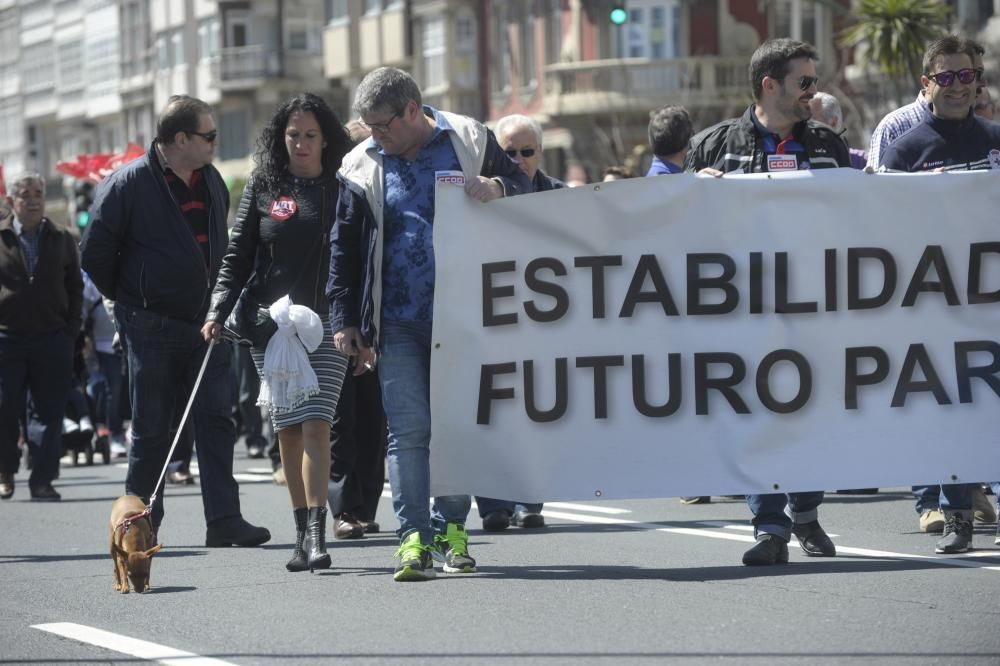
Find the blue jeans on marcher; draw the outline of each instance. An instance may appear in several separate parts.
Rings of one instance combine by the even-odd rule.
[[[38,488],[51,484],[58,474],[61,451],[63,418],[72,381],[74,340],[69,334],[61,331],[42,335],[21,335],[0,331],[0,472],[13,474],[18,471],[20,458],[18,443],[20,421],[25,413],[27,395],[30,390],[36,418],[40,425],[38,437],[29,438],[33,464],[29,480],[29,488]]]
[[[511,516],[516,512],[542,513],[543,507],[543,503],[533,504],[525,504],[517,502],[477,496],[476,499],[478,510],[480,517],[484,517],[488,514],[493,512],[502,510],[508,512]]]
[[[401,538],[414,530],[419,531],[422,544],[432,545],[435,532],[444,532],[447,522],[465,523],[471,506],[471,497],[467,495],[434,497],[434,506],[430,507],[430,481],[429,448],[431,431],[430,396],[430,359],[432,323],[428,321],[384,321],[382,325],[379,364],[379,374],[388,429],[387,457],[394,512],[400,525],[397,533]]]
[[[97,351],[96,355],[99,371],[89,378],[87,390],[95,405],[95,421],[108,427],[112,434],[119,435],[123,433],[123,421],[120,408],[122,375],[121,358],[117,354]]]
[[[786,541],[790,541],[792,525],[807,523],[818,519],[818,506],[823,502],[824,491],[798,493],[746,495],[747,503],[754,516],[753,521],[755,537],[760,534],[772,534]],[[788,505],[789,513],[784,510]]]
[[[172,319],[147,310],[118,303],[115,307],[116,320],[126,342],[128,357],[129,386],[132,408],[132,446],[129,452],[129,467],[126,479],[126,492],[148,501],[163,467],[172,441],[169,435],[177,426],[192,390],[208,346],[201,335],[199,323]],[[189,417],[193,424],[200,475],[204,515],[207,523],[240,515],[239,490],[232,473],[233,455],[236,437],[232,415],[231,380],[231,352],[226,341],[215,344]],[[152,513],[154,529],[158,528],[163,516],[162,488]]]
[[[943,484],[945,485],[913,486],[912,491],[916,498],[915,509],[919,516],[927,510],[940,509],[947,513],[959,510],[970,511],[972,507],[972,490],[980,484]]]

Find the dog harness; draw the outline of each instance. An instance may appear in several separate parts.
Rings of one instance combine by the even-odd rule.
[[[151,514],[151,509],[147,506],[142,512],[128,515],[116,526],[116,530],[120,530],[122,535],[126,534],[130,526],[134,523],[144,518],[148,519]]]

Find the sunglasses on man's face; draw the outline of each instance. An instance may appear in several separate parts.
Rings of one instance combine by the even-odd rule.
[[[946,88],[951,86],[956,79],[961,83],[967,85],[976,81],[979,75],[976,69],[970,68],[965,68],[955,71],[950,69],[933,74],[929,74],[928,78],[934,81],[940,86]]]
[[[504,151],[508,156],[512,158],[516,158],[518,151],[523,158],[529,158],[535,155],[536,150],[532,148],[524,148],[519,151],[515,149],[509,149]]]
[[[207,142],[212,144],[216,139],[219,133],[215,130],[205,133],[195,131],[187,132],[188,134],[193,135],[199,136]]]
[[[818,84],[819,78],[815,76],[801,76],[798,80],[798,85],[799,89],[803,91],[807,91],[813,86]]]

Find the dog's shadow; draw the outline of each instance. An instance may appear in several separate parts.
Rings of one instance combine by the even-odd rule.
[[[198,589],[197,587],[189,586],[167,586],[163,587],[153,587],[142,594],[165,594],[194,591]]]

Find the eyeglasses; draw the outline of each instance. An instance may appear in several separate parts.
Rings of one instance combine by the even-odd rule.
[[[819,78],[820,77],[804,75],[806,76],[801,76],[798,80],[798,87],[803,91],[807,91],[811,87],[818,84]]]
[[[521,156],[525,158],[529,158],[535,155],[536,151],[534,148],[524,148],[519,151],[515,149],[509,149],[504,151],[507,155],[513,159],[517,156],[520,151]]]
[[[957,71],[949,70],[942,71],[934,74],[928,74],[927,77],[935,82],[940,86],[946,88],[951,86],[957,77],[959,82],[966,85],[970,84],[977,80],[978,75],[977,70],[970,68],[964,68]]]
[[[384,133],[389,131],[391,125],[394,120],[402,115],[403,111],[395,112],[390,119],[383,123],[368,123],[361,119],[357,120],[360,126],[372,132]]]
[[[209,143],[214,143],[218,136],[217,130],[212,130],[212,131],[205,133],[194,131],[185,132],[190,135],[195,135],[200,137]]]

